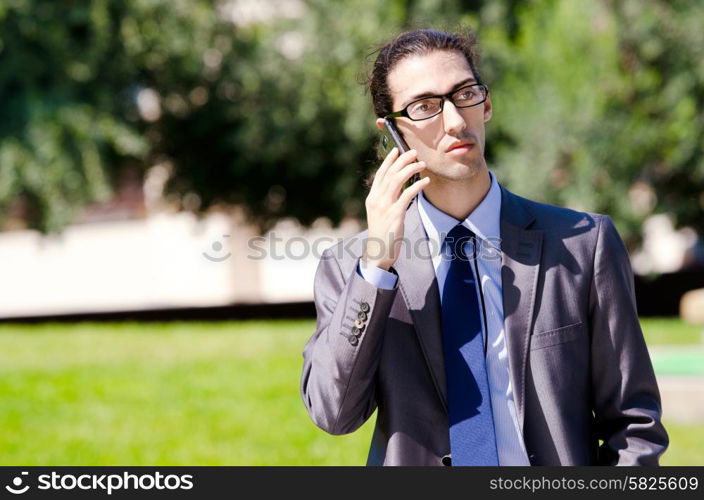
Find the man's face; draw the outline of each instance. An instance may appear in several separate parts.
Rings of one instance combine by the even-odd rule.
[[[419,159],[426,162],[428,175],[448,180],[460,180],[472,178],[486,166],[484,158],[485,134],[484,123],[490,119],[492,111],[491,102],[489,98],[482,104],[467,108],[456,108],[448,99],[444,103],[443,112],[429,119],[416,122],[404,117],[396,118],[397,127],[410,147],[417,150]],[[467,61],[460,51],[433,51],[424,55],[413,55],[400,60],[387,77],[394,111],[400,110],[416,99],[430,95],[444,95],[476,81]],[[381,129],[384,120],[378,118],[377,124]],[[464,147],[454,147],[462,143]]]

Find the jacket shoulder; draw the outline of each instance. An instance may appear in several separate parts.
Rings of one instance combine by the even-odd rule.
[[[554,233],[560,235],[575,234],[579,234],[598,231],[600,225],[606,221],[610,224],[610,217],[604,214],[577,210],[528,199],[511,193],[511,196],[515,198],[534,218],[532,228],[544,230],[547,234]]]

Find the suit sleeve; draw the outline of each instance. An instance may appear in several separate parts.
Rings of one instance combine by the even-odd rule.
[[[594,272],[590,296],[593,399],[597,438],[603,441],[598,452],[598,465],[658,465],[659,458],[668,446],[668,436],[661,422],[661,402],[657,383],[638,319],[634,291],[633,276],[627,251],[610,218],[604,215],[598,221],[598,231],[594,262]]]
[[[359,275],[356,262],[349,275],[344,275],[332,252],[328,249],[323,254],[316,273],[314,284],[314,296],[317,315],[316,330],[304,348],[303,355],[304,360],[301,381],[301,392],[304,403],[311,418],[316,425],[331,434],[344,434],[354,432],[370,417],[376,408],[375,391],[376,372],[379,364],[386,324],[397,289],[386,290],[377,288]],[[362,322],[361,332],[354,330],[356,319]]]

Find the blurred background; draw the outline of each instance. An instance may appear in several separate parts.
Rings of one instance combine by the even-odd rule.
[[[0,305],[0,465],[364,465],[375,416],[354,435],[328,436],[310,422],[298,392],[303,346],[316,327],[311,284],[322,250],[365,226],[363,178],[376,168],[377,131],[363,83],[378,46],[405,28],[471,26],[479,34],[483,76],[492,93],[494,116],[487,129],[487,160],[501,183],[519,195],[582,210],[611,214],[630,252],[642,325],[658,377],[671,444],[661,463],[668,465],[704,465],[704,30],[704,3],[681,0],[480,0],[474,1],[404,0],[344,2],[340,0],[4,0],[0,1]]]

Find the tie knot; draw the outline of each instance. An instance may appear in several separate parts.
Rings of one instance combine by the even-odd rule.
[[[451,238],[455,240],[463,238],[467,239],[473,237],[474,233],[468,228],[462,224],[458,224],[453,227],[451,231],[448,233],[447,238]]]
[[[445,239],[450,256],[458,256],[466,259],[465,246],[468,243],[475,244],[475,235],[472,231],[462,224],[458,224],[448,233]]]

